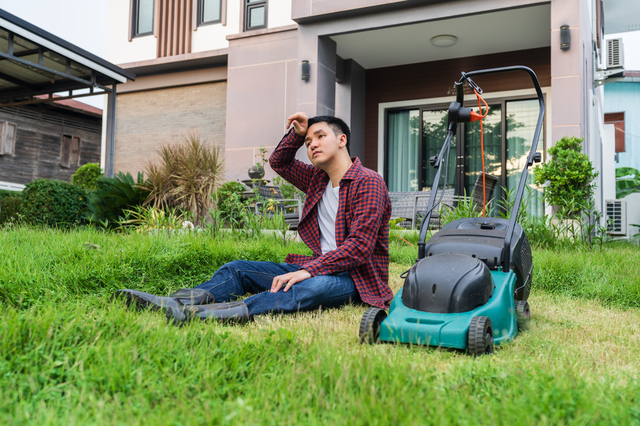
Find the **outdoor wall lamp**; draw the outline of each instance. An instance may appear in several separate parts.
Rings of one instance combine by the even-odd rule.
[[[303,60],[302,63],[302,72],[301,79],[305,81],[309,81],[310,77],[310,68],[309,61],[307,60]]]
[[[560,48],[562,51],[569,50],[571,42],[570,29],[568,25],[564,25],[560,27]]]

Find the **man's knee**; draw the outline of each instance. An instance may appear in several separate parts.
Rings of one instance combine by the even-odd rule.
[[[216,273],[227,273],[230,275],[232,275],[241,270],[243,265],[243,261],[238,260],[234,260],[234,261],[229,262],[220,267]]]

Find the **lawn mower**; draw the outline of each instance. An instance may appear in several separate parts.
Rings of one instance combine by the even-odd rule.
[[[362,343],[392,342],[425,345],[463,350],[474,356],[492,353],[494,346],[513,339],[530,324],[530,312],[527,300],[531,286],[533,264],[530,246],[522,227],[516,222],[526,183],[529,167],[542,159],[536,151],[545,109],[543,95],[536,75],[529,67],[513,66],[462,73],[459,81],[455,82],[456,99],[448,109],[448,133],[439,154],[430,158],[431,165],[437,169],[425,217],[422,222],[418,245],[418,260],[403,276],[404,284],[391,302],[388,316],[385,310],[373,307],[364,312],[359,332]],[[448,158],[451,141],[456,132],[458,123],[482,120],[483,116],[464,106],[463,86],[465,82],[474,90],[480,103],[482,90],[471,78],[475,76],[523,70],[531,76],[539,102],[539,114],[531,147],[518,187],[510,219],[487,217],[459,219],[448,223],[425,243],[432,212],[439,202],[436,198],[444,159],[445,176],[441,197],[446,183]]]

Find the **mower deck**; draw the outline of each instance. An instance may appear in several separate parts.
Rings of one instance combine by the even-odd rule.
[[[511,340],[517,336],[518,330],[515,312],[515,303],[513,295],[515,290],[516,276],[514,272],[510,271],[506,273],[499,270],[491,272],[491,277],[494,284],[494,292],[487,304],[478,307],[474,310],[462,313],[440,314],[420,311],[408,308],[402,302],[402,288],[396,295],[391,304],[388,317],[381,322],[379,336],[380,341],[425,345],[461,349],[467,349],[467,337],[472,318],[480,316],[489,317],[493,326],[494,338],[495,345]]]

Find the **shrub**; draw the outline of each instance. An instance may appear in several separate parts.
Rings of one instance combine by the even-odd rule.
[[[97,189],[91,195],[89,199],[89,216],[92,221],[110,227],[116,226],[119,219],[124,216],[124,210],[132,209],[143,204],[149,193],[140,185],[144,182],[142,173],[138,173],[137,182],[135,181],[130,173],[119,172],[114,178],[104,177],[99,178],[96,182]]]
[[[97,188],[96,183],[99,178],[103,176],[103,172],[98,163],[87,163],[79,168],[71,177],[71,183],[82,188],[86,189],[88,191],[93,191]]]
[[[597,175],[587,155],[582,152],[582,144],[583,138],[564,137],[549,149],[552,160],[534,169],[535,182],[538,186],[547,184],[544,190],[544,200],[550,204],[555,205],[568,216],[575,216],[587,208],[593,198],[594,190],[594,180]]]
[[[145,189],[149,191],[149,196],[145,204],[164,209],[171,208],[178,208],[191,212],[196,222],[201,224],[209,210],[213,205],[212,197],[219,184],[223,171],[223,160],[218,147],[209,146],[196,135],[192,134],[184,138],[183,143],[172,145],[162,145],[159,150],[160,162],[156,163],[149,162],[144,166],[148,178],[144,185]]]
[[[44,225],[53,227],[70,228],[81,223],[85,217],[87,206],[87,191],[79,187],[66,182],[53,180],[39,179],[26,185],[22,195],[22,200],[20,211],[26,222],[35,225]]]
[[[12,220],[12,218],[16,218],[20,210],[22,199],[22,192],[12,191],[0,190],[0,224],[7,222]]]
[[[242,193],[246,191],[245,185],[235,181],[230,181],[222,184],[215,194],[215,198],[216,208],[220,219],[225,222],[229,223],[233,228],[238,227],[245,217],[246,209],[250,202],[243,197]]]

